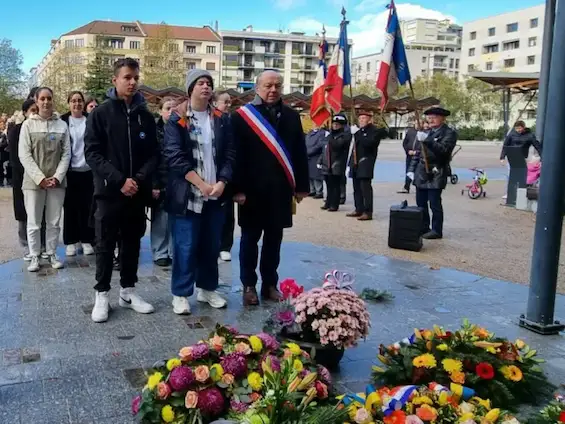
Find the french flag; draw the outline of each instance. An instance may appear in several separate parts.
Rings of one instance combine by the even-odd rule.
[[[347,33],[347,22],[345,19],[341,21],[339,39],[334,49],[328,68],[326,82],[326,100],[333,113],[338,113],[342,110],[343,88],[351,84],[351,75],[350,68],[349,49]],[[344,9],[341,14],[345,15]]]
[[[377,90],[381,93],[381,101],[380,106],[383,111],[390,97],[398,92],[398,86],[403,85],[411,80],[406,53],[402,37],[394,0],[387,7],[389,11],[388,23],[387,23],[384,48],[376,85]]]
[[[310,116],[313,122],[319,127],[331,116],[326,103],[326,87],[325,82],[327,70],[326,68],[325,57],[328,50],[328,44],[324,37],[319,45],[319,65],[314,83],[314,87],[311,102]]]

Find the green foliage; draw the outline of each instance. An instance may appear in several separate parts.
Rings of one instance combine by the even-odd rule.
[[[112,85],[113,67],[109,60],[109,56],[112,51],[102,43],[97,42],[94,48],[94,54],[87,66],[87,75],[85,79],[84,86],[85,92],[93,96],[100,101],[104,99],[107,91]]]
[[[360,296],[362,299],[377,302],[386,302],[390,301],[394,299],[394,295],[390,292],[385,290],[381,290],[365,288],[361,293]]]
[[[377,92],[375,83],[370,81],[363,81],[362,83],[358,84],[354,87],[353,86],[352,91],[354,96],[359,95],[366,95],[370,97],[375,98],[379,96],[378,92]],[[346,93],[349,95],[349,92]]]
[[[10,115],[16,110],[20,109],[25,94],[23,93],[24,87],[24,74],[21,68],[23,63],[23,56],[19,50],[12,46],[11,40],[5,38],[0,40],[0,112],[6,113]]]
[[[565,403],[561,400],[553,400],[539,412],[529,418],[527,421],[528,424],[551,424],[562,423],[564,418],[565,410]]]
[[[167,24],[160,24],[157,35],[149,38],[145,39],[142,53],[143,57],[142,76],[142,83],[155,89],[162,89],[170,87],[176,87],[184,90],[185,75],[182,51],[178,46],[172,37],[170,29]]]

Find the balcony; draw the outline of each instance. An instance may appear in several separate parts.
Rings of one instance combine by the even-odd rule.
[[[299,69],[301,68],[299,64],[297,63],[291,63],[291,68],[294,69]]]
[[[241,50],[241,46],[231,45],[224,45],[223,50],[226,51],[232,51],[236,52]]]
[[[434,61],[433,66],[435,68],[447,68],[448,66],[447,62],[439,61]]]
[[[265,46],[255,46],[254,49],[254,53],[259,54],[265,54],[266,50]]]
[[[225,66],[230,67],[237,67],[238,65],[238,61],[230,60],[229,61],[225,60],[224,61]]]

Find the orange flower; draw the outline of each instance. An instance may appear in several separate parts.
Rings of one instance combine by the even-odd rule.
[[[434,421],[437,417],[437,410],[434,408],[428,405],[424,404],[419,408],[416,409],[416,414],[421,420],[426,421]]]
[[[210,343],[215,351],[217,352],[221,352],[226,341],[225,338],[217,335],[215,335],[211,340],[210,338]]]
[[[247,355],[251,354],[252,350],[249,344],[248,344],[244,342],[240,342],[235,345],[235,350],[237,353],[241,353],[245,355]]]
[[[489,337],[490,335],[490,333],[484,328],[476,328],[474,331],[474,335],[482,339],[485,339]]]
[[[452,381],[452,382],[462,384],[466,383],[465,382],[465,373],[463,372],[456,371],[451,373],[450,372],[450,377]]]
[[[188,409],[195,409],[198,403],[198,393],[193,391],[189,391],[186,393],[185,400],[185,407]]]
[[[224,374],[222,377],[221,382],[224,384],[228,385],[232,385],[234,382],[234,376],[230,374]]]
[[[206,365],[203,365],[196,367],[194,371],[195,377],[198,382],[204,383],[209,379],[210,375],[209,369]]]
[[[191,347],[184,347],[180,350],[179,355],[180,359],[184,362],[187,362],[192,360],[192,356],[193,348]]]
[[[400,410],[397,410],[387,417],[383,417],[385,418],[383,420],[385,424],[405,424],[406,420],[406,416],[405,412]]]
[[[259,393],[255,392],[254,392],[250,394],[249,397],[252,402],[255,402],[261,399],[262,397]]]

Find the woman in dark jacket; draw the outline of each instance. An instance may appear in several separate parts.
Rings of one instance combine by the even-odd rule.
[[[528,158],[530,147],[533,146],[537,152],[541,155],[542,148],[534,133],[527,127],[523,121],[517,121],[514,126],[514,128],[506,137],[501,151],[500,158],[501,162],[504,163],[506,156],[506,149],[509,147],[519,147],[522,151],[524,158]]]
[[[324,127],[321,128],[316,128],[307,134],[305,139],[306,143],[308,160],[308,166],[310,182],[310,191],[309,196],[318,199],[323,199],[323,177],[318,167],[318,162],[326,144],[329,133]]]

